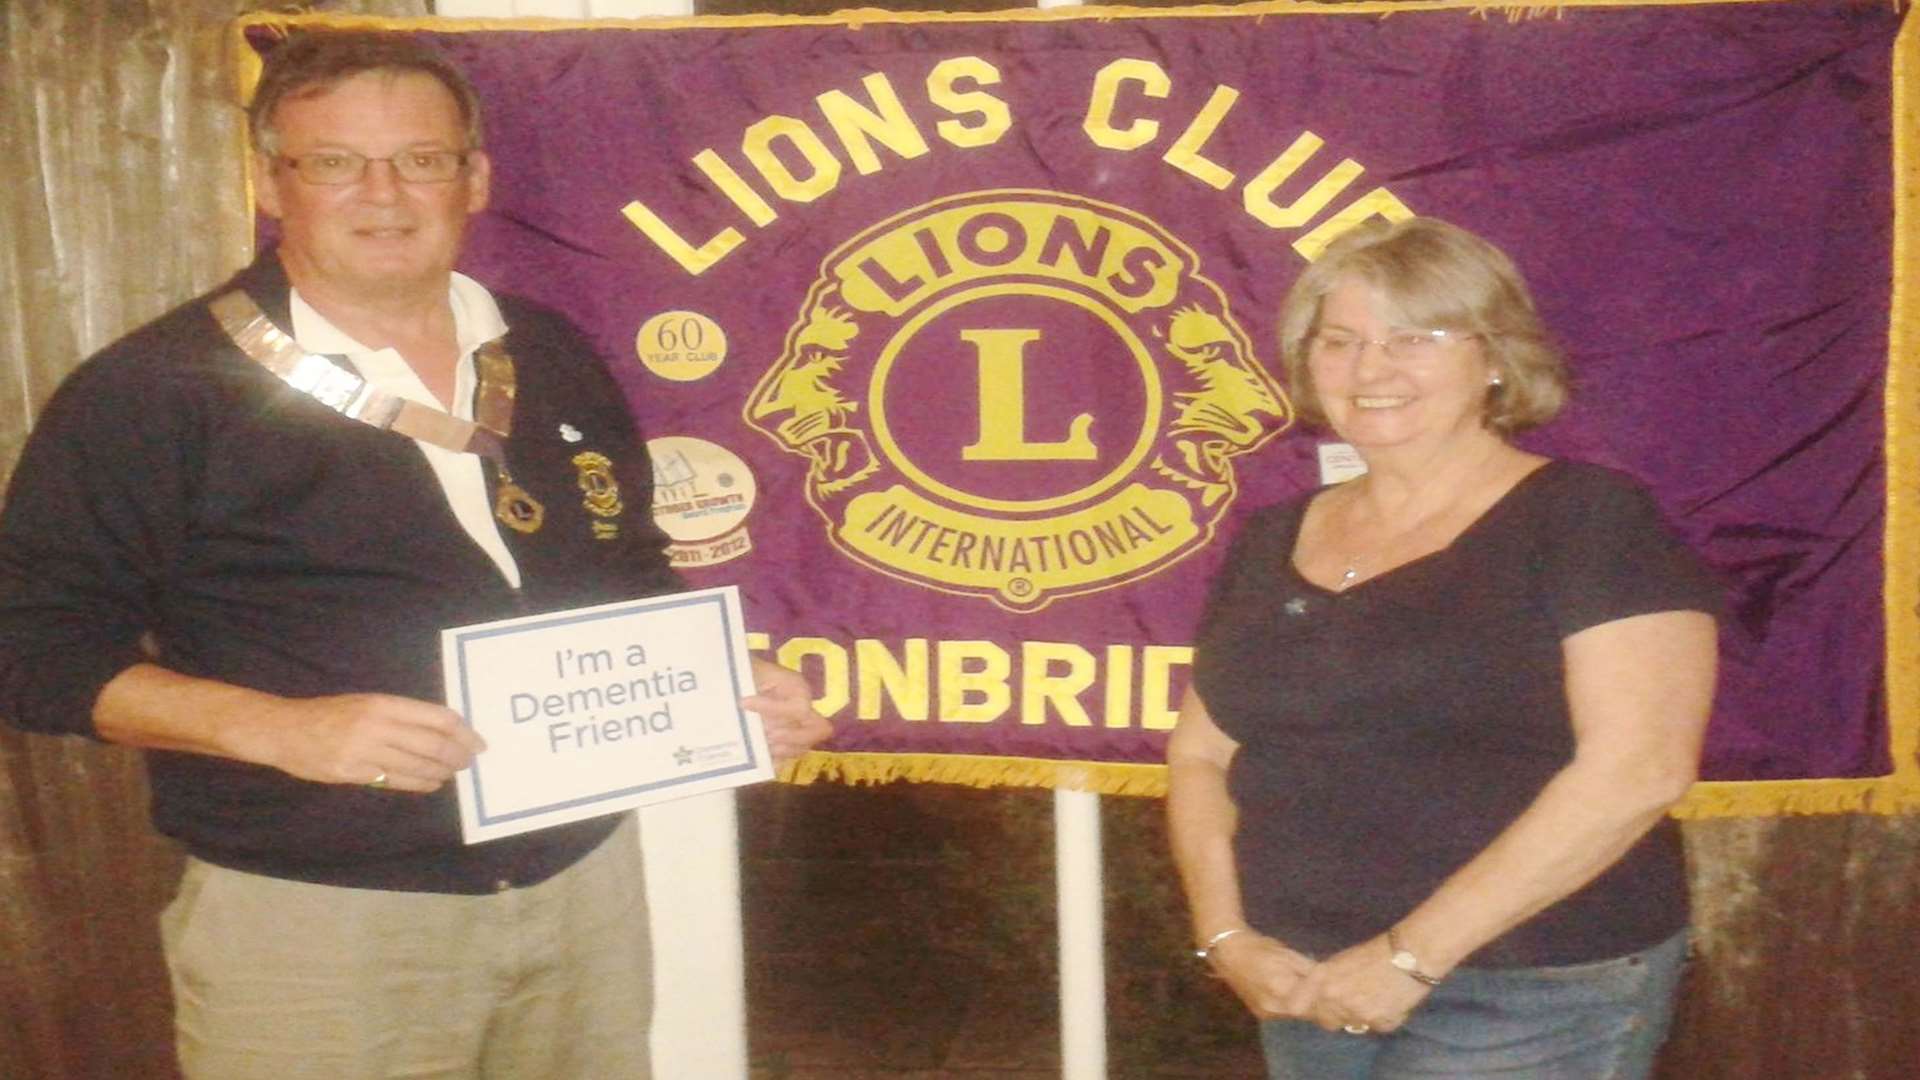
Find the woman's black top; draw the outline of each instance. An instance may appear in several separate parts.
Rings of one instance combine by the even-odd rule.
[[[1235,846],[1248,919],[1255,927],[1310,955],[1323,957],[1376,935],[1402,918],[1521,814],[1574,752],[1561,641],[1578,631],[1621,618],[1669,610],[1719,611],[1720,589],[1662,523],[1651,499],[1621,473],[1556,460],[1530,474],[1446,548],[1334,594],[1301,578],[1290,559],[1307,499],[1262,510],[1243,530],[1215,581],[1197,641],[1195,685],[1216,724],[1240,745],[1228,779],[1239,814]],[[1664,940],[1688,921],[1684,870],[1676,826],[1668,818],[1590,884],[1477,951],[1467,963],[1495,967],[1565,965],[1622,955]]]

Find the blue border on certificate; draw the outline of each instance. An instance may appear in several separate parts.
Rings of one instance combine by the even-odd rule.
[[[472,700],[468,682],[467,643],[499,635],[614,618],[621,618],[675,608],[709,604],[718,606],[724,640],[731,641],[733,634],[727,603],[722,595],[688,596],[673,594],[624,603],[618,610],[560,614],[548,619],[537,619],[510,627],[479,630],[454,635],[458,673],[457,679],[462,716],[470,713]],[[476,823],[485,826],[514,821],[531,816],[579,807],[758,768],[754,744],[749,733],[747,709],[734,706],[747,759],[739,764],[676,777],[670,780],[632,786],[496,816],[487,814],[483,772],[484,754],[475,758],[471,768]],[[727,648],[725,660],[731,687],[740,686],[739,671],[733,649]]]

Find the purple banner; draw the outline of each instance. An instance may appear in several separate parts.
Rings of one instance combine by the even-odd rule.
[[[1805,3],[1583,8],[1518,22],[1468,12],[1286,7],[1258,16],[1222,12],[754,20],[520,30],[412,22],[472,74],[486,103],[494,202],[477,222],[464,267],[490,285],[559,307],[594,337],[653,442],[660,519],[692,584],[740,583],[758,644],[811,674],[840,725],[827,774],[1053,783],[1059,762],[1083,762],[1105,790],[1152,790],[1129,765],[1157,763],[1188,671],[1190,636],[1209,576],[1247,512],[1320,483],[1323,434],[1294,425],[1274,346],[1279,298],[1334,233],[1370,216],[1438,215],[1480,232],[1516,256],[1578,380],[1574,406],[1528,445],[1621,468],[1644,480],[1733,596],[1705,771],[1711,780],[1866,778],[1891,773],[1883,603],[1884,423],[1894,223],[1892,57],[1902,15],[1887,4]]]

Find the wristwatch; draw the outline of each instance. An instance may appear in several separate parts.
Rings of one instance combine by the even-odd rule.
[[[1430,987],[1438,987],[1442,980],[1421,970],[1418,958],[1410,951],[1401,946],[1397,933],[1397,927],[1390,927],[1386,934],[1388,946],[1391,951],[1389,959],[1391,965],[1416,981]]]

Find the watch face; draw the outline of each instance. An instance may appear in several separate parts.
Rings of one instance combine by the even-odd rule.
[[[1403,971],[1412,972],[1417,969],[1418,963],[1414,955],[1405,950],[1394,952],[1390,958],[1390,964]]]

